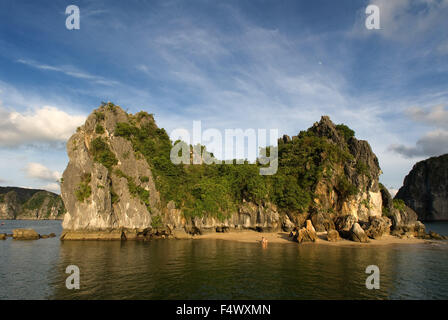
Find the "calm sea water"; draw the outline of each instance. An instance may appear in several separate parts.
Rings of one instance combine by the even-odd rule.
[[[142,242],[60,241],[57,237],[32,241],[15,241],[10,239],[0,242],[0,299],[448,299],[448,242],[419,245],[399,245],[357,248],[288,244],[270,244],[266,250],[256,244],[214,240],[183,240]],[[54,232],[59,236],[62,230],[60,221],[5,221],[5,225],[0,227],[0,233],[10,233],[13,228],[34,228],[38,233],[45,234]],[[380,268],[380,290],[368,290],[365,286],[365,267],[373,264]],[[65,270],[68,265],[77,265],[80,270],[80,290],[68,290],[65,286],[66,275]],[[427,224],[427,228],[448,236],[448,222]]]

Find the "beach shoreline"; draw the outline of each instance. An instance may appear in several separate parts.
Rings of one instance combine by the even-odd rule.
[[[209,233],[202,235],[195,235],[190,238],[194,240],[200,240],[204,239],[215,240],[233,241],[240,242],[261,244],[262,237],[267,239],[268,243],[283,244],[292,244],[299,245],[299,244],[292,239],[287,232],[265,232],[261,233],[256,231],[247,230],[247,231],[220,233]],[[378,246],[402,244],[418,244],[433,243],[433,240],[429,240],[414,238],[401,239],[391,235],[385,235],[379,239],[369,239],[369,243],[363,243],[342,239],[336,242],[331,242],[326,239],[326,232],[317,232],[318,238],[316,242],[302,242],[300,245],[318,245],[339,246],[356,246],[360,247],[369,246]]]

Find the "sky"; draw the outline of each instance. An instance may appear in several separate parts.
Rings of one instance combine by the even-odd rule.
[[[192,129],[193,120],[200,120],[203,129],[258,128],[277,128],[280,134],[296,135],[326,114],[336,123],[343,123],[355,130],[357,138],[369,141],[383,172],[380,181],[393,191],[401,187],[404,178],[416,162],[430,157],[448,153],[448,0],[357,0],[271,1],[263,0],[155,1],[133,0],[128,1],[2,0],[0,4],[0,185],[40,188],[59,193],[58,181],[68,162],[64,144],[92,110],[98,107],[102,101],[111,101],[132,113],[144,110],[155,115],[156,123],[170,132],[178,128]],[[366,7],[372,3],[380,9],[380,29],[368,30],[365,25]],[[80,9],[80,30],[66,29],[66,8],[74,4]]]

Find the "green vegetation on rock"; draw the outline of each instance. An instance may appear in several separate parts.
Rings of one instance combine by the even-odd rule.
[[[110,170],[111,170],[112,166],[117,165],[118,161],[114,154],[110,149],[108,145],[102,138],[98,137],[92,141],[92,148],[91,148],[93,156],[95,161],[100,163]]]
[[[1,219],[60,219],[65,212],[65,208],[61,198],[59,195],[43,190],[23,188],[13,187],[0,187],[0,198],[1,202],[7,204],[0,213]]]
[[[149,191],[140,186],[136,184],[134,178],[131,177],[123,173],[121,170],[118,169],[113,172],[118,176],[124,178],[127,180],[128,189],[130,194],[134,197],[138,197],[141,201],[144,204],[149,208],[150,203],[149,202],[149,195],[150,197]]]
[[[105,131],[103,126],[99,124],[97,124],[95,128],[95,132],[98,134],[103,134]]]
[[[83,202],[91,196],[92,190],[90,185],[91,179],[91,175],[90,173],[88,174],[84,174],[81,179],[81,181],[75,191],[75,195],[78,201]]]
[[[35,210],[41,208],[44,202],[47,197],[47,194],[44,192],[39,192],[35,194],[24,204],[23,209]]]
[[[160,228],[163,226],[162,219],[160,215],[156,215],[152,217],[151,226],[151,227],[155,229]]]
[[[270,202],[275,203],[280,210],[302,212],[307,211],[312,204],[317,183],[323,179],[333,179],[334,167],[354,158],[345,146],[340,146],[317,134],[310,130],[300,132],[297,138],[286,142],[280,139],[278,147],[279,165],[277,174],[270,176],[259,175],[260,163],[226,164],[175,165],[170,161],[170,153],[172,144],[165,130],[157,128],[152,115],[142,112],[133,116],[128,114],[128,122],[117,122],[113,135],[122,137],[130,141],[136,154],[144,157],[152,169],[155,183],[164,204],[173,199],[178,208],[182,208],[185,217],[216,216],[219,220],[228,217],[244,200],[259,204]],[[337,188],[343,199],[354,195],[359,191],[344,175],[337,178]],[[129,178],[128,187],[133,194],[146,199],[146,194]],[[338,130],[347,141],[355,132],[344,125],[339,125]],[[360,170],[364,172],[368,168],[360,164]],[[145,177],[140,177],[141,183],[146,181]]]
[[[393,207],[398,210],[403,211],[405,210],[406,206],[405,202],[401,199],[393,199]]]
[[[340,125],[336,125],[336,129],[340,132],[346,141],[347,141],[351,138],[355,136],[355,132],[347,126],[343,124],[338,124]]]

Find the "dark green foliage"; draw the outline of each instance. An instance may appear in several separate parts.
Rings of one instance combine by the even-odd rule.
[[[398,210],[401,211],[405,211],[406,206],[405,202],[401,199],[393,199],[393,207]]]
[[[296,178],[289,176],[280,175],[274,179],[274,190],[273,199],[276,204],[281,208],[294,211],[306,211],[311,203],[312,198],[312,194],[311,190],[304,190],[299,184]]]
[[[50,217],[52,208],[55,207],[59,210],[58,211],[56,215],[58,217],[65,213],[65,207],[63,206],[61,198],[52,195],[47,198],[49,199],[47,205],[46,218]]]
[[[337,190],[344,199],[357,194],[358,192],[356,186],[351,183],[345,176],[339,176],[337,182]]]
[[[358,174],[360,174],[364,175],[369,176],[369,168],[367,164],[361,160],[359,160],[356,164],[356,169]]]
[[[116,171],[115,169],[115,174],[120,177],[126,178],[128,183],[128,189],[130,193],[133,197],[138,197],[144,205],[145,204],[148,208],[150,204],[149,201],[149,195],[150,197],[149,191],[140,186],[136,184],[134,179],[132,177],[128,176],[122,172],[123,171],[117,169]]]
[[[160,228],[163,226],[162,221],[162,219],[160,215],[155,215],[157,216],[152,216],[151,225],[151,227],[155,229]]]
[[[149,177],[145,176],[141,176],[140,178],[139,176],[139,179],[142,183],[149,182]]]
[[[81,181],[75,191],[75,195],[77,199],[79,202],[83,202],[91,196],[92,190],[90,185],[91,179],[91,175],[90,173],[88,174],[84,174],[81,179]]]
[[[35,194],[24,204],[23,208],[26,209],[33,210],[40,209],[42,206],[45,200],[48,196],[46,192],[39,192]]]
[[[99,111],[95,112],[95,114],[97,121],[101,121],[105,119],[105,114],[102,112],[97,112]]]
[[[105,131],[103,126],[99,124],[97,124],[95,128],[95,132],[98,134],[103,134]]]
[[[382,216],[389,217],[390,217],[390,211],[388,207],[383,206],[382,209]]]
[[[107,110],[111,111],[115,114],[117,111],[117,107],[112,102],[108,102],[105,106]]]
[[[152,116],[143,112],[129,118],[129,122],[116,124],[115,135],[123,137],[131,142],[136,155],[142,155],[151,167],[155,183],[164,204],[172,200],[182,209],[185,217],[215,216],[219,219],[223,219],[233,213],[244,200],[260,204],[271,201],[276,204],[280,210],[299,212],[307,211],[313,204],[314,192],[317,183],[323,179],[332,179],[333,165],[340,164],[353,159],[346,146],[339,146],[332,143],[326,138],[318,136],[310,130],[301,132],[298,138],[286,143],[280,140],[278,147],[279,165],[277,173],[271,176],[263,176],[259,174],[260,164],[245,164],[176,165],[171,162],[170,155],[172,143],[164,129],[157,128]],[[358,192],[345,176],[338,179],[338,188],[345,198]],[[128,179],[128,186],[131,193],[144,198],[148,197],[132,179]],[[354,135],[354,132],[342,124],[338,129],[348,138]],[[141,182],[147,182],[146,177],[140,177]]]
[[[191,194],[190,194],[186,201],[184,213],[185,217],[201,217],[205,215],[214,215],[220,220],[224,220],[230,212],[234,212],[236,209],[232,197],[232,191],[229,185],[222,181],[222,182],[211,179],[205,179],[192,186]]]
[[[56,216],[60,216],[65,212],[65,208],[61,199],[60,196],[50,192],[42,190],[20,188],[14,187],[0,187],[0,202],[6,201],[6,197],[9,197],[9,201],[13,203],[21,204],[23,210],[38,210],[42,213],[39,217],[47,218],[50,216],[52,208],[57,208]],[[24,214],[29,217],[29,213],[23,211],[17,214],[18,217]],[[47,210],[44,212],[43,210]]]
[[[93,156],[95,161],[100,163],[110,170],[112,167],[118,163],[118,161],[115,156],[110,149],[108,145],[102,138],[98,137],[99,138],[95,138],[92,142],[92,148],[91,148]]]
[[[338,124],[340,125],[336,125],[336,129],[340,132],[346,141],[347,141],[351,138],[355,136],[355,132],[347,126],[343,124]]]
[[[116,124],[115,133],[116,136],[120,136],[125,138],[129,138],[134,134],[136,133],[137,128],[129,123],[125,122],[121,122]]]

